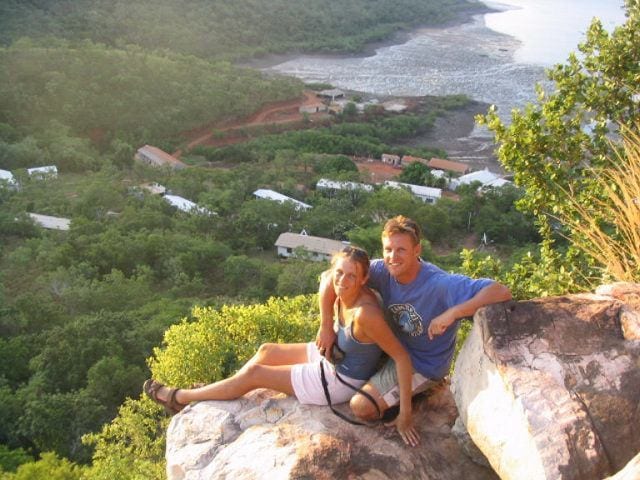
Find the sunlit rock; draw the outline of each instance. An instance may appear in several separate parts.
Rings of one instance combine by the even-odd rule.
[[[626,284],[624,296],[619,289],[599,289],[596,295],[572,295],[490,306],[477,312],[473,329],[458,358],[452,384],[461,418],[473,440],[502,479],[528,479],[599,480],[623,469],[640,450],[640,343],[623,333],[622,319],[626,316],[635,318],[640,288]]]

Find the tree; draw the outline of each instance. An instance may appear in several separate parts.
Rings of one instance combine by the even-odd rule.
[[[419,162],[413,162],[405,167],[402,171],[398,178],[399,181],[406,183],[417,185],[425,185],[425,179],[427,175],[430,175],[430,169],[425,165]]]
[[[625,125],[633,132],[637,132],[640,127],[637,121],[639,111],[640,59],[640,3],[634,0],[626,0],[626,22],[608,34],[598,19],[594,19],[586,35],[585,41],[578,46],[581,56],[571,53],[566,64],[557,65],[547,72],[548,78],[554,82],[554,91],[547,93],[538,85],[538,104],[528,104],[523,111],[516,110],[511,113],[511,124],[507,126],[492,106],[487,116],[477,118],[492,130],[499,145],[498,155],[505,168],[514,173],[515,183],[525,189],[525,195],[518,203],[518,207],[536,216],[541,234],[546,242],[551,242],[558,230],[570,239],[581,233],[554,220],[557,216],[576,218],[576,209],[569,199],[574,197],[582,207],[593,212],[596,217],[600,214],[595,204],[603,200],[604,193],[594,180],[593,169],[607,168],[615,160],[619,145],[615,140],[618,126]],[[564,264],[569,269],[578,269],[584,276],[589,274],[589,260],[576,256],[575,249],[569,247]],[[548,243],[543,251],[550,252]]]

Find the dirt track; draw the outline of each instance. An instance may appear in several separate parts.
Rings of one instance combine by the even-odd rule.
[[[239,131],[244,128],[265,125],[281,124],[301,122],[304,118],[298,109],[304,105],[310,105],[315,103],[319,100],[313,91],[304,91],[302,97],[291,100],[272,103],[266,105],[246,119],[227,123],[213,123],[185,133],[188,140],[185,150],[188,151],[198,145],[221,146],[239,142],[247,139]],[[308,114],[308,118],[326,119],[327,113]],[[221,138],[215,137],[214,132],[228,132]],[[172,154],[178,159],[182,153],[182,148]],[[237,136],[232,133],[238,131]]]

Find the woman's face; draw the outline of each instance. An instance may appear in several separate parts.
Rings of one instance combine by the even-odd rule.
[[[333,284],[335,292],[339,296],[357,291],[365,284],[367,279],[362,275],[362,267],[356,262],[345,257],[340,257],[335,261],[332,272],[333,274]]]

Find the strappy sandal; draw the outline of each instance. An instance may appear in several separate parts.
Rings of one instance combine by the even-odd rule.
[[[155,402],[164,407],[165,412],[170,415],[174,415],[184,409],[187,405],[178,402],[175,397],[179,389],[173,388],[168,388],[167,396],[167,400],[160,399],[157,395],[160,388],[164,387],[164,385],[152,379],[149,379],[144,382],[143,390],[147,396]]]

